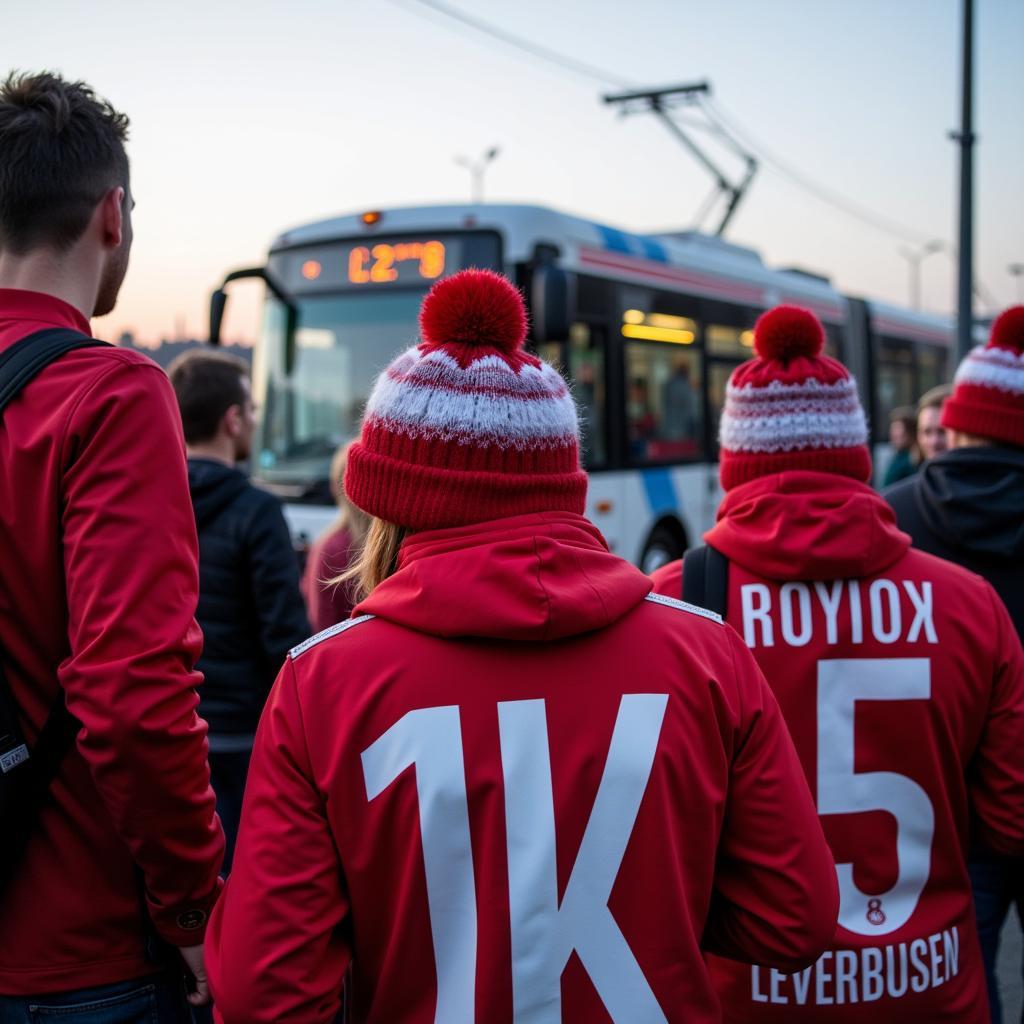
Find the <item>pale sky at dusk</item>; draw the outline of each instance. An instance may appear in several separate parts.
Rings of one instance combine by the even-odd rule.
[[[190,335],[204,336],[208,294],[228,269],[261,263],[276,233],[306,221],[363,209],[468,199],[469,176],[452,158],[498,144],[503,151],[486,175],[487,199],[543,203],[630,230],[686,228],[712,185],[707,175],[649,114],[622,118],[601,102],[602,84],[563,72],[447,20],[412,0],[256,0],[243,4],[47,0],[35,5],[6,5],[0,37],[0,70],[50,68],[86,80],[132,118],[130,153],[137,203],[132,263],[118,309],[94,328],[109,338],[128,327],[145,340],[173,335],[178,320]],[[957,149],[945,136],[959,121],[959,0],[727,0],[699,3],[682,0],[448,1],[473,16],[644,87],[709,78],[720,107],[774,154],[861,206],[916,230],[922,238],[956,238]],[[1018,297],[1007,264],[1024,261],[1024,1],[976,0],[976,266],[978,278],[1002,307]],[[908,305],[907,264],[899,240],[851,220],[763,168],[729,229],[728,238],[758,248],[771,265],[798,265],[828,274],[844,290]],[[954,303],[955,267],[942,252],[923,263],[924,308],[948,312]],[[255,285],[247,301],[234,301],[227,336],[251,336],[256,328]],[[739,166],[715,151],[731,172]]]

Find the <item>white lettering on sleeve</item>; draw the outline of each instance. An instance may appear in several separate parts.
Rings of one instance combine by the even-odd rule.
[[[931,981],[932,987],[936,987],[941,984],[944,979],[944,975],[941,969],[943,962],[943,957],[938,948],[942,938],[938,932],[930,936],[928,941],[931,960]]]
[[[774,646],[773,627],[769,615],[771,608],[771,595],[768,587],[764,584],[755,583],[741,585],[741,602],[745,644],[750,649],[758,646],[755,634],[755,623],[761,623],[761,646],[768,647]],[[754,604],[755,596],[758,600],[758,605]]]

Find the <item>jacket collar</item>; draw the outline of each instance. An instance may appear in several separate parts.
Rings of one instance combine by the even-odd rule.
[[[49,294],[21,289],[0,288],[0,320],[25,320],[51,324],[56,327],[68,327],[92,336],[91,326],[88,319],[76,308],[63,300]]]

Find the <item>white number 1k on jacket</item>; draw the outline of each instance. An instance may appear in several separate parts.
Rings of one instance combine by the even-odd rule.
[[[615,1024],[662,1024],[667,1021],[607,904],[650,777],[668,698],[667,694],[626,694],[622,698],[598,792],[562,901],[558,902],[553,794],[544,700],[498,702],[499,727],[504,784],[510,899],[513,1006],[515,1024],[559,1024],[561,1018],[560,977],[574,949]],[[477,916],[459,706],[454,705],[410,711],[361,754],[368,799],[373,800],[405,770],[414,764],[428,900],[437,976],[436,1022],[472,1024],[474,1020]]]

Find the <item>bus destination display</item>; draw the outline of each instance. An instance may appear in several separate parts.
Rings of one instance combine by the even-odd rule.
[[[441,277],[461,268],[464,255],[464,238],[414,237],[344,241],[327,245],[318,245],[282,253],[271,258],[288,291],[295,293],[307,293],[320,290],[385,289],[391,286],[428,286]]]

